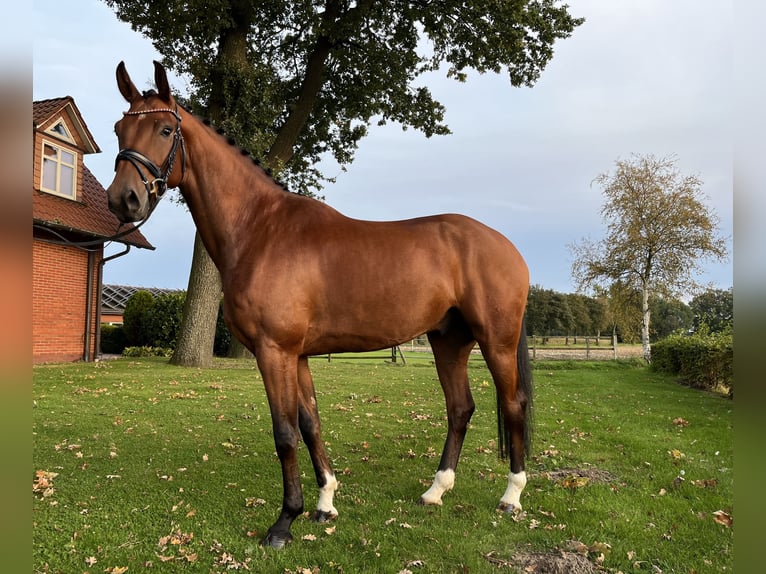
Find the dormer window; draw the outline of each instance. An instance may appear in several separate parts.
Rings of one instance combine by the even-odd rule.
[[[56,144],[43,140],[41,190],[63,196],[72,199],[76,199],[76,176],[77,156],[74,152]]]

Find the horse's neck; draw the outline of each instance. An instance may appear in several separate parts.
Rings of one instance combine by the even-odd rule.
[[[221,272],[233,264],[239,253],[248,247],[248,231],[259,227],[257,219],[272,210],[284,192],[261,169],[249,164],[251,160],[217,134],[195,119],[190,120],[198,123],[191,134],[185,136],[188,156],[187,174],[179,189],[186,200],[206,249]]]

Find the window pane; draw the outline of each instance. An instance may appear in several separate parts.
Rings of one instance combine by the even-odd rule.
[[[60,183],[61,187],[59,191],[63,194],[70,196],[74,196],[74,169],[68,166],[62,165],[61,168],[60,179]]]
[[[75,155],[70,152],[63,150],[61,150],[61,160],[62,162],[70,165],[74,165],[74,156]]]
[[[44,147],[44,155],[47,157],[56,158],[57,156],[57,149],[51,145],[45,144]]]
[[[43,162],[43,187],[50,190],[56,190],[56,162],[45,158]]]

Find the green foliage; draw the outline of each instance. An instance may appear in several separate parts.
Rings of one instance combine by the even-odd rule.
[[[723,332],[733,328],[733,287],[727,290],[713,289],[709,289],[697,296],[690,302],[690,306],[693,316],[694,330],[697,331],[706,328],[713,333]]]
[[[652,346],[652,368],[656,371],[676,375],[686,384],[696,388],[712,390],[721,386],[728,389],[729,395],[733,397],[734,376],[733,371],[733,332],[708,333],[704,331],[691,335],[677,334],[657,342]]]
[[[653,297],[650,299],[651,321],[652,319],[650,332],[654,340],[659,340],[677,332],[686,332],[692,329],[693,321],[693,313],[691,308],[682,301],[674,298],[660,297]]]
[[[156,298],[153,306],[146,320],[146,334],[147,340],[151,346],[174,349],[180,328],[186,292],[180,291],[161,294]]]
[[[161,357],[34,367],[32,386],[32,480],[36,471],[55,471],[50,491],[33,493],[30,572],[200,572],[204,573],[249,572],[393,573],[408,569],[417,574],[525,572],[524,567],[497,566],[523,553],[572,554],[578,540],[595,570],[607,572],[733,572],[733,529],[716,521],[715,511],[733,514],[733,421],[731,401],[675,384],[673,377],[618,362],[536,363],[535,437],[527,466],[529,482],[522,496],[525,514],[514,517],[494,511],[507,483],[508,464],[496,459],[495,393],[487,367],[480,361],[471,362],[468,378],[476,406],[452,490],[439,508],[415,504],[433,478],[447,429],[444,401],[432,364],[403,367],[386,366],[382,360],[311,360],[326,446],[341,484],[334,501],[341,515],[331,524],[317,524],[302,516],[293,525],[294,542],[279,552],[257,544],[279,512],[282,484],[265,390],[251,361],[216,360],[212,369],[177,368]],[[305,444],[297,452],[307,511],[315,507],[318,494]],[[575,570],[537,568],[538,572]]]
[[[125,331],[132,334],[132,341],[120,336],[121,329],[113,335],[110,329],[102,330],[102,352],[119,353],[126,347],[132,347],[136,349],[157,348],[162,350],[163,356],[166,349],[174,349],[179,335],[186,295],[186,291],[168,292],[155,297],[147,291],[138,291],[128,301],[124,315]],[[215,339],[215,355],[225,356],[231,340],[231,335],[223,319],[222,309],[219,308]],[[143,355],[140,350],[132,350],[131,353],[140,353],[126,356],[154,356],[151,351]],[[111,351],[104,350],[104,344],[110,345],[117,350]],[[110,343],[115,336],[119,338],[117,344]]]
[[[121,354],[123,350],[127,345],[127,340],[123,325],[113,325],[106,323],[102,323],[100,327],[100,349],[102,353],[111,354]]]
[[[609,294],[602,293],[594,297],[576,293],[564,294],[532,284],[528,295],[526,312],[527,330],[529,335],[551,335],[555,336],[588,335],[596,335],[606,332],[610,332],[615,325],[622,326],[622,317],[618,320],[610,310],[612,306]]]
[[[315,166],[330,153],[341,166],[351,163],[358,144],[372,124],[393,122],[422,131],[427,136],[450,133],[444,122],[445,107],[434,98],[420,76],[443,69],[456,80],[464,82],[467,70],[506,72],[513,86],[533,85],[553,55],[554,42],[569,36],[584,20],[570,16],[567,6],[549,0],[482,2],[442,1],[341,2],[336,0],[321,2],[247,2],[198,0],[185,2],[105,0],[119,18],[151,39],[167,67],[190,78],[191,102],[195,111],[209,115],[255,155],[268,159],[292,187],[302,192],[320,188],[324,177]]]
[[[172,353],[172,349],[153,346],[134,346],[132,347],[127,347],[123,349],[122,354],[125,357],[169,357]]]
[[[223,316],[223,305],[221,301],[219,306],[214,344],[214,356],[224,357],[227,356],[230,344],[232,339],[232,335],[225,322]]]
[[[123,316],[123,325],[126,341],[126,345],[135,346],[145,345],[150,343],[148,336],[148,318],[152,311],[154,304],[154,297],[149,291],[143,290],[138,290],[127,300]]]

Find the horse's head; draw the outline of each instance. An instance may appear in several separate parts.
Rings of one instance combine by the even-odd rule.
[[[129,109],[115,125],[120,150],[116,158],[114,179],[107,190],[109,208],[121,222],[134,222],[147,218],[168,187],[177,187],[182,182],[185,165],[185,151],[181,127],[181,119],[176,102],[171,94],[165,70],[162,65],[155,61],[155,80],[157,91],[139,92],[129,77],[123,61],[118,66],[116,72],[117,82],[120,92],[130,105]],[[181,162],[175,162],[179,148]]]

